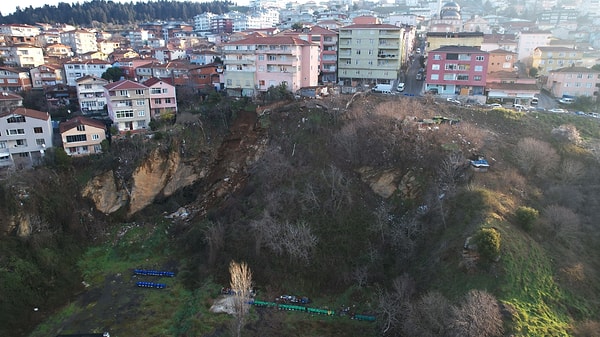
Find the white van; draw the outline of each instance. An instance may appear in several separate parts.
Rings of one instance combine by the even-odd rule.
[[[538,97],[533,97],[531,100],[530,105],[537,105],[538,103]]]
[[[378,84],[372,89],[374,92],[387,93],[391,93],[392,89],[392,85],[390,84]]]

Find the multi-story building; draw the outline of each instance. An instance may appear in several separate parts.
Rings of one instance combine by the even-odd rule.
[[[212,63],[210,64],[203,65],[192,67],[189,71],[189,75],[191,86],[200,93],[204,94],[208,94],[215,91],[221,89],[221,77],[223,73],[223,66],[220,64]]]
[[[55,44],[48,45],[45,49],[46,55],[50,57],[63,58],[68,58],[73,56],[74,54],[70,48],[70,47],[63,44],[57,43],[53,43]]]
[[[211,31],[211,19],[217,16],[218,15],[210,12],[206,12],[201,14],[194,16],[194,31],[207,33]]]
[[[0,166],[14,166],[18,168],[22,168],[29,167],[41,164],[46,149],[53,146],[53,131],[50,113],[20,107],[0,114],[0,149]]]
[[[518,61],[525,62],[533,56],[534,49],[541,46],[545,46],[549,45],[552,34],[550,31],[529,31],[523,31],[517,34],[517,45]]]
[[[136,29],[138,30],[133,30],[128,32],[127,36],[131,44],[131,48],[137,49],[143,47],[146,43],[149,38],[153,38],[154,37],[149,31],[142,29]]]
[[[30,44],[20,43],[6,46],[0,46],[0,55],[3,59],[5,65],[19,67],[36,67],[44,63],[44,57],[42,48]]]
[[[489,53],[482,51],[478,48],[465,46],[447,46],[430,51],[427,64],[426,81],[426,89],[437,89],[438,93],[447,95],[478,96],[484,95],[485,89]]]
[[[98,77],[102,77],[102,75],[107,69],[111,67],[111,64],[105,61],[94,59],[82,61],[78,60],[69,61],[64,64],[66,84],[70,86],[76,86],[76,80],[87,75]]]
[[[186,59],[187,55],[186,50],[178,48],[170,47],[166,47],[164,48],[160,48],[154,49],[154,53],[153,57],[161,62],[165,62],[177,60]]]
[[[426,45],[426,50],[432,50],[447,46],[465,46],[472,47],[481,48],[484,38],[484,34],[481,32],[428,32],[426,35],[427,44]]]
[[[118,67],[123,70],[124,76],[126,79],[135,80],[137,79],[136,74],[136,70],[139,66],[146,65],[149,63],[157,60],[145,58],[135,57],[129,58],[122,58],[112,64],[114,67]]]
[[[165,63],[153,62],[143,65],[141,65],[135,69],[136,77],[138,81],[143,82],[153,77],[170,79],[172,83],[176,86],[190,85],[189,71],[192,67],[188,61],[184,60],[174,61]]]
[[[3,35],[7,41],[14,43],[24,43],[33,44],[36,42],[36,38],[40,33],[41,31],[39,27],[32,26],[23,24],[2,24],[0,27],[0,35]]]
[[[32,83],[32,87],[36,89],[41,89],[46,87],[64,83],[64,79],[63,70],[62,66],[58,65],[48,64],[44,64],[34,68],[30,69],[29,73],[30,73]]]
[[[104,86],[104,94],[107,99],[107,108],[109,116],[115,126],[121,133],[147,130],[150,120],[150,113],[149,98],[150,100],[149,88],[142,84],[128,80],[121,80],[119,81],[110,83]]]
[[[511,71],[496,71],[494,72],[488,71],[486,82],[486,95],[488,100],[495,100],[508,103],[515,103],[524,105],[528,105],[535,96],[539,94],[540,90],[537,85],[537,79],[524,76],[517,71]]]
[[[600,89],[600,71],[589,68],[579,67],[567,67],[549,71],[547,82],[545,84],[546,89],[552,93],[556,97],[561,97],[565,96],[574,97],[583,96],[592,97],[597,96]]]
[[[101,153],[102,149],[101,143],[106,139],[106,132],[107,128],[105,123],[95,119],[79,116],[61,123],[60,122],[59,129],[63,146],[66,153],[71,156],[82,156]]]
[[[22,91],[31,89],[32,87],[31,79],[29,73],[29,69],[25,68],[0,67],[0,91],[5,92],[10,92],[17,93]]]
[[[271,86],[286,85],[288,90],[294,92],[303,87],[314,86],[318,85],[318,45],[292,36],[273,36],[269,37],[252,37],[234,42],[230,42],[223,45],[225,71],[224,76],[225,84],[228,94],[235,96],[254,96],[259,92],[268,90]]]
[[[177,104],[175,87],[166,79],[152,78],[142,83],[149,88],[150,98],[150,115],[151,119],[159,118],[162,114],[177,113]]]
[[[582,66],[583,51],[564,47],[536,47],[532,57],[532,67],[538,69],[538,75],[542,76],[546,76],[553,70],[571,66]]]
[[[87,75],[76,80],[77,96],[81,112],[85,114],[94,114],[103,112],[107,101],[106,97],[104,95],[104,86],[109,82],[106,80],[95,76]]]
[[[337,65],[338,33],[318,26],[313,26],[309,28],[304,28],[300,31],[295,31],[291,30],[282,33],[285,35],[290,36],[295,36],[309,42],[319,44],[319,83],[337,83]]]
[[[23,98],[22,96],[13,93],[5,92],[1,92],[0,95],[0,113],[4,113],[12,110],[17,107],[22,106]]]
[[[121,43],[122,42],[113,40],[107,39],[102,39],[97,42],[99,50],[98,51],[103,53],[107,55],[109,55],[119,48],[121,48]]]
[[[481,45],[481,50],[486,51],[490,51],[500,49],[516,53],[517,49],[517,42],[514,37],[514,35],[502,34],[484,34],[483,41]]]
[[[407,47],[403,44],[402,33],[404,28],[386,24],[354,24],[340,28],[339,32],[338,53],[338,79],[348,86],[355,86],[360,84],[391,83],[396,79],[403,63],[402,55]]]
[[[61,43],[66,45],[70,47],[74,53],[78,55],[97,51],[98,49],[95,33],[86,30],[80,29],[76,30],[61,32]]]
[[[489,58],[488,73],[492,72],[503,71],[513,71],[515,67],[515,63],[517,62],[517,53],[512,52],[501,49],[497,49],[495,50],[489,51]]]
[[[198,65],[210,64],[214,62],[215,62],[216,58],[221,56],[221,54],[211,50],[200,50],[196,51],[193,51],[189,53],[188,54],[188,58],[191,64],[200,64]]]

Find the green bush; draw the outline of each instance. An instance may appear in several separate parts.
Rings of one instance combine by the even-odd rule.
[[[530,207],[524,206],[519,206],[516,211],[516,217],[519,224],[525,230],[530,232],[533,227],[533,225],[539,216],[539,212],[535,209]]]
[[[476,241],[478,251],[482,257],[491,260],[495,260],[500,255],[501,239],[500,233],[496,229],[492,228],[483,228],[475,235],[475,243]]]

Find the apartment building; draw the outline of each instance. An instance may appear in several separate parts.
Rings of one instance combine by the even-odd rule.
[[[583,96],[592,97],[597,96],[600,89],[600,71],[589,68],[574,66],[576,67],[567,67],[549,71],[547,81],[544,87],[556,97],[561,97],[565,96],[574,97]]]
[[[484,95],[489,61],[489,53],[482,51],[478,48],[465,46],[447,46],[430,51],[427,65],[426,80],[426,89],[437,89],[438,93],[447,95],[478,96]]]
[[[171,113],[176,114],[177,112],[177,102],[175,86],[170,83],[168,79],[151,78],[143,83],[149,90],[150,98],[149,102],[150,108],[150,116],[152,120],[158,118],[162,115]]]
[[[6,40],[12,43],[25,43],[32,44],[36,42],[36,38],[39,34],[40,36],[41,28],[24,24],[0,24],[0,35],[4,36]]]
[[[77,96],[81,112],[85,114],[96,114],[104,112],[104,110],[107,100],[104,94],[104,86],[108,84],[107,80],[91,75],[87,75],[76,80]]]
[[[29,73],[30,73],[32,84],[32,88],[36,89],[40,89],[51,86],[64,83],[64,77],[63,70],[62,66],[58,65],[48,64],[44,64],[34,68],[30,69]]]
[[[447,46],[464,46],[481,48],[484,40],[484,34],[481,32],[427,32],[426,35],[427,44],[426,45],[426,50],[432,50]]]
[[[0,95],[0,113],[4,113],[12,110],[17,107],[22,106],[23,98],[22,96],[12,93],[5,92],[1,92]]]
[[[294,92],[303,87],[314,86],[318,85],[319,49],[318,45],[292,36],[274,36],[262,37],[256,36],[224,44],[223,48],[225,69],[224,74],[225,87],[229,95],[236,96],[254,96],[261,92],[267,91],[269,87],[285,84],[290,91]]]
[[[516,53],[501,49],[497,49],[495,50],[489,51],[489,58],[488,73],[502,71],[514,71],[515,65],[517,61],[517,53]]]
[[[290,36],[295,36],[303,40],[318,44],[319,46],[319,70],[318,83],[337,83],[337,64],[338,36],[337,32],[318,26],[313,26],[309,28],[304,28],[300,31],[292,31],[292,30],[284,32],[283,35]]]
[[[76,80],[80,78],[88,75],[97,77],[101,77],[104,72],[112,65],[106,61],[94,59],[93,59],[83,61],[81,60],[74,60],[66,62],[64,65],[66,84],[70,86],[76,86]]]
[[[122,80],[110,83],[104,86],[104,94],[107,99],[107,108],[110,119],[113,121],[113,125],[117,128],[119,132],[133,132],[145,130],[148,126],[150,121],[149,88],[142,84],[128,80]]]
[[[17,93],[22,91],[31,89],[32,87],[31,79],[29,73],[29,69],[25,68],[7,67],[0,67],[0,92],[10,92]]]
[[[103,122],[94,119],[80,116],[74,118],[61,123],[60,122],[59,129],[63,147],[66,153],[70,156],[82,156],[101,153],[102,149],[101,143],[106,139],[106,133],[107,127]]]
[[[338,80],[343,82],[345,86],[352,86],[381,83],[392,83],[397,77],[403,62],[402,56],[406,47],[403,42],[403,28],[387,24],[354,24],[347,26],[341,27],[339,31],[338,54]]]
[[[565,47],[538,47],[534,49],[532,60],[532,67],[538,69],[538,75],[543,76],[547,76],[550,71],[566,67],[575,66],[581,66],[583,57],[583,51]]]
[[[552,34],[550,31],[541,31],[537,30],[531,31],[523,31],[517,34],[517,45],[518,61],[524,62],[532,58],[535,48],[549,45]]]
[[[0,166],[14,166],[18,168],[23,168],[40,165],[42,162],[46,149],[53,146],[52,140],[53,134],[50,113],[20,107],[7,112],[0,113]]]
[[[60,32],[61,43],[70,47],[73,52],[77,55],[84,54],[90,52],[94,52],[98,50],[98,48],[95,33],[86,30],[80,29],[75,30]]]
[[[0,46],[0,57],[2,57],[5,65],[17,67],[27,67],[29,68],[38,66],[44,64],[44,57],[42,48],[30,44],[20,43],[18,44]]]

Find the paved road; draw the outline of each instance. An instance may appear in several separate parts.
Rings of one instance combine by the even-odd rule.
[[[422,94],[424,85],[424,81],[416,81],[416,75],[420,67],[420,64],[418,59],[418,55],[415,55],[415,60],[411,64],[407,70],[406,74],[404,74],[405,87],[404,94],[406,95],[417,96]]]

